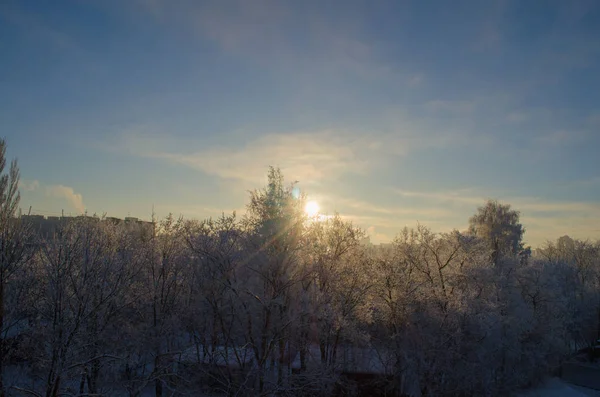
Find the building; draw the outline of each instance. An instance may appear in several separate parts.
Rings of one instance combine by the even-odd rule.
[[[96,216],[92,216],[82,215],[73,217],[69,216],[50,216],[46,217],[42,215],[21,215],[21,220],[32,226],[33,231],[43,238],[49,238],[54,237],[55,233],[70,222],[83,219],[94,222],[109,222],[117,225],[124,224],[133,230],[152,233],[156,225],[152,222],[143,221],[133,217],[126,217],[124,220],[119,218],[111,217],[100,218]]]

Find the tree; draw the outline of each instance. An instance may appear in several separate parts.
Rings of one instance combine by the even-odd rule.
[[[339,346],[343,338],[356,339],[358,328],[356,324],[359,318],[366,317],[359,314],[361,308],[367,300],[365,297],[372,284],[369,275],[369,256],[359,244],[366,234],[363,230],[344,220],[336,213],[333,217],[320,221],[312,221],[307,228],[303,250],[303,261],[311,276],[302,283],[303,293],[307,295],[310,301],[308,308],[303,310],[300,349],[301,367],[306,369],[305,356],[308,339],[308,315],[312,316],[318,327],[318,336],[322,364],[331,366],[335,365]]]
[[[568,299],[571,314],[570,318],[571,324],[571,337],[576,346],[585,345],[592,347],[600,337],[600,242],[595,243],[585,240],[572,239],[568,236],[562,236],[555,243],[549,242],[543,247],[536,251],[538,257],[549,265],[553,266],[557,273],[563,275],[561,283],[565,290],[564,296]]]
[[[5,173],[6,161],[6,143],[4,139],[0,139],[0,397],[4,397],[3,372],[3,363],[5,355],[5,338],[8,332],[5,315],[6,311],[6,301],[5,296],[7,285],[20,267],[27,263],[33,251],[28,227],[17,215],[20,196],[18,189],[20,175],[17,161],[13,160],[7,173]]]
[[[37,360],[41,368],[36,372],[45,374],[45,396],[54,397],[69,389],[74,389],[74,382],[79,381],[79,394],[100,394],[102,369],[107,362],[117,359],[115,355],[119,346],[115,337],[114,323],[127,302],[122,295],[130,284],[131,276],[128,262],[122,259],[120,251],[126,239],[112,226],[95,217],[85,217],[66,220],[53,236],[42,241],[35,265],[41,297],[34,303],[35,315],[31,318],[37,338],[48,348],[37,351]]]
[[[486,241],[492,251],[492,262],[497,266],[502,256],[517,256],[523,249],[523,244],[522,239],[525,230],[519,220],[520,214],[518,211],[512,210],[510,205],[506,204],[502,204],[496,200],[488,200],[484,206],[478,208],[476,213],[469,220],[469,233]]]
[[[172,363],[171,357],[180,349],[180,337],[182,332],[180,310],[185,287],[184,279],[187,274],[187,260],[189,256],[184,238],[184,223],[182,218],[175,219],[170,213],[164,220],[159,223],[155,234],[147,241],[142,244],[142,286],[146,300],[141,306],[145,328],[142,334],[149,345],[142,345],[142,349],[150,350],[153,360],[153,369],[149,377],[144,380],[154,380],[156,397],[161,397],[165,387],[169,388],[173,376]]]
[[[186,299],[187,305],[185,312],[185,327],[194,343],[196,364],[205,369],[199,373],[204,379],[218,386],[229,394],[233,394],[242,387],[231,368],[217,365],[224,362],[232,362],[242,370],[247,370],[248,362],[244,348],[238,348],[239,335],[246,329],[243,321],[244,313],[240,308],[240,300],[248,299],[248,295],[239,295],[245,280],[238,280],[247,257],[244,245],[244,235],[234,213],[232,215],[201,221],[190,221],[186,223],[186,241],[192,253],[192,268],[188,278],[189,291]]]
[[[375,328],[377,341],[393,356],[394,379],[397,391],[413,394],[418,388],[425,395],[441,395],[480,394],[485,388],[485,379],[472,376],[483,365],[482,352],[477,351],[479,345],[471,341],[481,341],[486,333],[477,319],[484,315],[486,307],[480,296],[483,288],[475,270],[486,264],[479,239],[469,238],[455,231],[438,235],[420,224],[416,229],[406,229],[397,236],[391,248],[379,252],[375,257],[377,285],[375,296],[377,305],[376,316],[378,324]]]
[[[304,211],[304,197],[293,194],[293,184],[285,187],[283,175],[278,168],[270,167],[268,174],[268,184],[266,188],[252,192],[244,223],[249,258],[245,267],[247,282],[246,292],[252,299],[245,304],[248,327],[248,341],[254,352],[258,368],[258,390],[262,393],[265,389],[267,364],[277,362],[276,379],[272,382],[275,388],[281,387],[283,380],[283,367],[286,356],[290,356],[289,334],[295,319],[292,314],[296,310],[291,291],[305,277],[299,264],[299,251],[306,218]]]

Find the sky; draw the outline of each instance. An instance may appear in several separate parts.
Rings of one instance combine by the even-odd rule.
[[[268,165],[280,166],[288,182],[295,182],[327,215],[336,211],[368,231],[374,243],[391,241],[402,228],[423,224],[439,232],[466,228],[470,216],[488,199],[497,199],[520,211],[527,243],[536,246],[566,234],[578,238],[600,238],[600,29],[600,1],[540,1],[411,1],[129,0],[73,0],[69,1],[1,0],[0,5],[0,132],[7,140],[9,158],[17,157],[21,171],[21,208],[42,215],[93,213],[149,219],[154,211],[159,218],[169,213],[199,219],[231,212],[243,213],[251,190],[265,185]]]

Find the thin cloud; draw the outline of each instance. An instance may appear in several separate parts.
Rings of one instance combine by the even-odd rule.
[[[23,11],[21,8],[11,6],[8,4],[0,2],[0,21],[3,20],[7,23],[15,25],[21,28],[29,34],[42,41],[59,49],[66,50],[79,50],[80,48],[72,36],[68,35],[54,27],[47,25],[39,15]]]
[[[461,204],[474,205],[481,205],[487,199],[482,195],[467,195],[467,193],[472,192],[472,189],[468,189],[440,192],[430,192],[412,191],[400,189],[393,189],[394,192],[402,197],[426,199],[438,202],[453,202]]]
[[[61,185],[51,185],[46,188],[46,195],[48,196],[66,199],[72,207],[73,207],[80,213],[85,213],[85,206],[83,202],[83,198],[80,193],[76,193],[72,187]]]
[[[568,213],[594,213],[600,217],[600,204],[596,203],[578,202],[549,202],[534,198],[514,198],[514,207],[522,211],[543,212]]]
[[[579,143],[585,140],[587,136],[586,132],[582,130],[556,130],[558,131],[553,131],[540,136],[535,139],[536,143],[544,145],[555,146],[561,146],[567,144]]]
[[[600,112],[594,112],[590,114],[589,114],[587,118],[586,119],[586,125],[591,128],[600,128]]]
[[[507,115],[507,120],[512,123],[520,123],[528,121],[530,118],[530,114],[526,113],[528,112],[516,111],[518,112],[512,112]]]
[[[549,212],[562,213],[569,212],[573,213],[580,212],[598,212],[600,215],[600,204],[596,203],[571,201],[565,202],[544,200],[544,199],[536,197],[513,196],[493,197],[489,195],[477,194],[474,189],[467,189],[452,191],[429,192],[411,191],[396,189],[392,189],[398,194],[405,197],[424,199],[437,203],[442,203],[453,202],[457,204],[476,206],[481,206],[489,199],[497,199],[505,203],[510,204],[512,208],[524,212],[528,211],[537,212]]]
[[[268,0],[258,0],[250,3],[245,1],[236,1],[225,6],[222,2],[197,4],[188,9],[193,27],[201,36],[208,37],[217,43],[221,48],[233,52],[243,52],[255,50],[270,52],[283,46],[281,34],[274,34],[285,28],[285,23],[290,17],[289,12],[282,3]]]
[[[596,177],[594,177],[587,179],[582,180],[570,181],[564,185],[566,186],[587,187],[591,187],[600,186],[600,176]]]
[[[327,199],[327,201],[339,206],[341,207],[335,209],[341,212],[345,209],[348,213],[351,210],[356,210],[363,214],[367,213],[391,216],[408,216],[413,217],[434,218],[447,217],[452,215],[451,211],[438,208],[426,208],[385,206],[375,205],[364,201],[348,198],[339,197],[332,199]]]
[[[426,108],[434,112],[448,112],[454,114],[466,114],[470,113],[474,111],[476,105],[475,101],[465,100],[433,100],[426,103]]]
[[[352,73],[360,77],[369,79],[394,76],[398,74],[397,67],[393,68],[377,55],[374,44],[366,41],[363,26],[363,16],[359,14],[354,15],[351,9],[346,10],[347,15],[339,15],[333,23],[324,19],[319,9],[307,10],[292,3],[269,0],[244,1],[238,0],[215,2],[178,2],[163,0],[138,0],[138,7],[161,23],[168,24],[184,30],[190,35],[200,40],[212,42],[220,51],[259,63],[269,68],[293,68],[298,79],[305,70],[312,76],[315,71],[333,73],[339,76],[340,71]]]
[[[411,87],[415,87],[420,85],[424,82],[425,78],[423,74],[416,74],[412,76],[407,80],[407,85]]]
[[[306,183],[318,182],[338,176],[345,173],[363,173],[369,168],[369,162],[360,152],[358,143],[346,142],[341,137],[328,131],[320,133],[272,134],[262,136],[242,147],[238,146],[227,147],[223,146],[208,148],[190,153],[158,151],[155,145],[140,137],[136,138],[129,136],[127,142],[129,151],[140,156],[161,159],[199,170],[207,174],[226,179],[238,180],[255,183],[262,183],[268,165],[279,166],[287,177]]]
[[[563,216],[559,218],[554,216],[548,216],[544,217],[536,216],[522,216],[521,220],[526,229],[525,240],[533,246],[539,246],[543,244],[547,241],[553,241],[564,235],[568,235],[573,238],[584,239],[592,238],[598,239],[600,236],[597,226],[600,221],[600,213],[595,216],[590,217],[574,216]]]
[[[30,192],[36,191],[40,186],[40,184],[38,180],[34,180],[30,181],[26,180],[20,180],[19,183],[19,189],[23,191]]]

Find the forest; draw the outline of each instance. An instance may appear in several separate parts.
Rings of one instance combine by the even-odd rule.
[[[101,216],[82,216],[63,221],[55,232],[43,235],[19,213],[19,170],[16,162],[6,163],[6,143],[0,142],[0,396],[10,396],[317,396],[375,394],[390,396],[503,396],[534,385],[558,371],[562,363],[584,348],[591,352],[600,336],[600,242],[564,237],[533,249],[524,245],[525,232],[517,208],[491,199],[473,211],[468,230],[439,233],[423,225],[403,229],[389,245],[363,244],[366,232],[340,216],[310,216],[305,212],[306,196],[287,182],[279,168],[268,168],[268,185],[250,192],[246,212],[242,217],[234,213],[207,220],[182,219],[171,215],[146,228],[124,222],[112,222]]]

